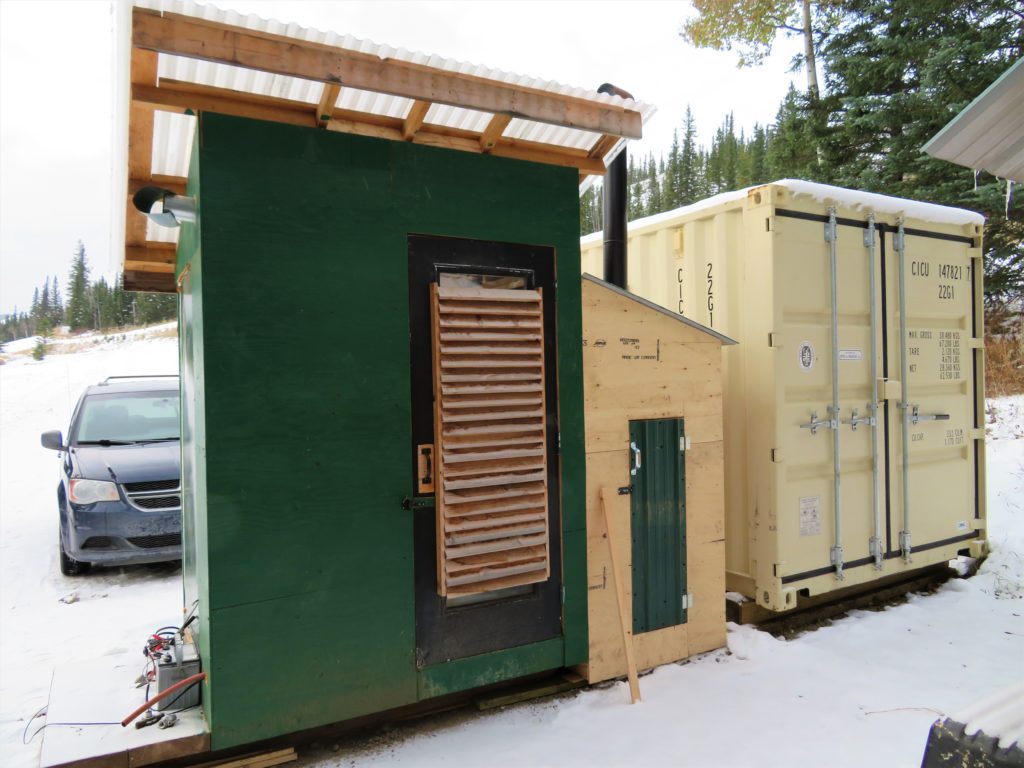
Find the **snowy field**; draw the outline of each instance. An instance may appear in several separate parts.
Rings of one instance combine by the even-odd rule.
[[[300,766],[400,765],[491,766],[559,765],[602,766],[919,766],[929,725],[941,713],[953,712],[1024,674],[1024,396],[991,401],[987,414],[988,508],[994,551],[974,578],[949,582],[933,595],[912,595],[906,603],[878,612],[857,612],[789,642],[746,627],[730,626],[729,647],[683,664],[665,666],[640,679],[644,702],[631,706],[624,682],[487,714],[443,715],[360,739],[300,750]],[[6,768],[37,766],[40,738],[23,747],[21,735],[29,717],[46,703],[51,670],[56,665],[139,649],[149,630],[181,619],[180,571],[174,564],[99,571],[75,579],[60,576],[57,562],[56,455],[39,447],[40,431],[66,428],[70,411],[83,387],[114,374],[176,372],[175,340],[138,334],[128,338],[96,339],[82,351],[52,355],[38,363],[20,354],[0,368],[0,764]]]

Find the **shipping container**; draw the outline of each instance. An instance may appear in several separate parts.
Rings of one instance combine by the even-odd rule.
[[[633,222],[629,227],[627,289],[739,341],[723,353],[725,443],[727,587],[774,611],[794,608],[797,600],[939,564],[965,551],[978,556],[986,547],[983,401],[982,216],[973,212],[800,181],[787,180],[720,195],[687,207]],[[583,271],[602,274],[602,238],[599,232],[582,239]]]

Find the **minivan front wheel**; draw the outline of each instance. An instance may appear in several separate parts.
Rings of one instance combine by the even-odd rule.
[[[90,567],[90,563],[78,561],[66,554],[63,544],[62,538],[59,537],[60,570],[63,575],[68,576],[78,576],[88,571]]]

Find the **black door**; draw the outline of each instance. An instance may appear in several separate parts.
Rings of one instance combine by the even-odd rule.
[[[408,239],[412,430],[409,470],[413,478],[413,487],[424,489],[413,500],[415,569],[417,665],[421,667],[558,637],[561,633],[561,582],[559,501],[554,249],[549,247],[413,235]],[[430,295],[434,284],[506,288],[543,289],[544,381],[546,414],[547,490],[550,574],[546,581],[460,597],[441,597],[438,586],[438,543],[434,494],[425,490],[436,456],[427,460],[418,447],[434,444],[433,347]]]

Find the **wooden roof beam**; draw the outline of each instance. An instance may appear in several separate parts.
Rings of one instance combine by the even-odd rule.
[[[411,140],[415,134],[419,131],[423,124],[427,113],[432,105],[429,101],[417,100],[413,102],[408,114],[404,120],[402,128],[402,136],[404,140]]]
[[[128,158],[128,167],[127,171],[129,180],[150,177],[152,165],[154,118],[151,111],[132,104],[129,109]],[[132,87],[155,85],[157,80],[157,53],[133,49],[131,53],[130,76]],[[136,245],[144,242],[146,238],[146,219],[135,210],[129,195],[126,205],[125,232],[125,240],[127,245]]]
[[[209,111],[308,126],[315,124],[307,102],[281,99],[191,83],[162,79],[159,87],[132,86],[133,104],[150,110],[171,108],[177,111]],[[408,140],[418,143],[480,153],[482,149],[480,134],[432,124],[423,124],[408,139],[405,135],[407,118],[403,119],[335,108],[327,129],[400,141]],[[577,168],[589,174],[604,174],[604,164],[598,159],[588,158],[585,151],[520,140],[499,138],[489,152],[495,155]],[[131,244],[140,244],[144,238],[144,219],[133,208],[128,213],[142,220],[143,238]]]
[[[157,186],[168,190],[178,195],[185,195],[187,179],[182,177],[155,174],[145,178],[130,178],[128,185],[128,195],[133,196],[138,190],[148,186]]]
[[[330,119],[341,91],[341,86],[333,83],[324,83],[316,114],[318,127],[325,128]]]
[[[173,55],[218,62],[261,71],[475,110],[518,117],[545,123],[639,139],[642,135],[641,113],[622,104],[600,102],[457,72],[452,72],[406,61],[381,57],[289,37],[260,32],[187,16],[135,8],[133,12],[132,44],[136,48]]]
[[[124,290],[169,293],[177,293],[177,287],[173,273],[156,273],[152,272],[126,269],[123,274]]]
[[[511,116],[499,114],[494,115],[481,135],[480,140],[481,150],[486,153],[490,152],[498,142],[505,129],[511,121]]]

